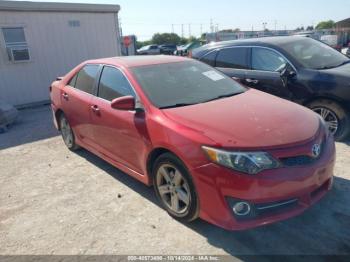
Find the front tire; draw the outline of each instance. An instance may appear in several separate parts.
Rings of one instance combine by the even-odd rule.
[[[75,140],[75,136],[73,131],[66,117],[62,114],[61,113],[60,120],[60,129],[62,138],[65,144],[69,150],[74,151],[78,150],[80,147],[76,144]]]
[[[330,100],[323,99],[312,102],[308,106],[309,108],[320,115],[325,121],[330,131],[334,136],[337,141],[342,141],[348,137],[350,130],[350,117],[342,107],[342,106],[335,102]]]
[[[191,177],[182,161],[172,154],[166,153],[156,159],[152,172],[154,188],[158,199],[166,211],[173,217],[183,222],[189,222],[194,220],[198,217],[199,209],[199,204],[197,194]]]

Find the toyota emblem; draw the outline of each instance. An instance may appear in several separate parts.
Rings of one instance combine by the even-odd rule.
[[[315,144],[314,146],[313,144],[312,151],[313,157],[317,158],[317,156],[318,158],[321,152],[321,146],[319,144]]]

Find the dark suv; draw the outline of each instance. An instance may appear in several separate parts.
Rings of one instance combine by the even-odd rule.
[[[274,37],[231,41],[209,44],[197,49],[193,50],[192,57],[215,67],[227,75],[247,86],[305,105],[322,116],[337,140],[344,140],[349,133],[350,127],[350,60],[343,54],[320,42],[306,37],[289,36],[285,37]]]

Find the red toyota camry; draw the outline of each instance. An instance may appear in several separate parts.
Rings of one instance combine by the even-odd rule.
[[[62,78],[54,82],[50,88],[53,113],[56,127],[61,131],[63,139],[68,148],[72,150],[82,147],[92,152],[128,174],[148,185],[153,186],[161,204],[170,215],[182,221],[191,221],[198,217],[229,230],[242,230],[290,218],[303,212],[323,197],[332,186],[335,157],[335,144],[322,119],[309,109],[256,90],[248,89],[209,66],[197,61],[180,57],[149,56],[110,58],[84,62]]]

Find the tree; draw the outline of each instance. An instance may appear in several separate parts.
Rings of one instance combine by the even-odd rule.
[[[331,29],[335,27],[335,22],[333,20],[330,20],[326,21],[322,21],[319,23],[318,24],[316,27],[316,29],[320,30],[325,29]]]
[[[309,26],[305,29],[308,31],[313,31],[314,30],[314,26]]]
[[[172,33],[165,33],[159,34],[161,33],[157,33],[153,35],[152,40],[151,40],[153,44],[159,44],[157,45],[164,44],[178,44],[181,42],[181,38],[176,34]]]

